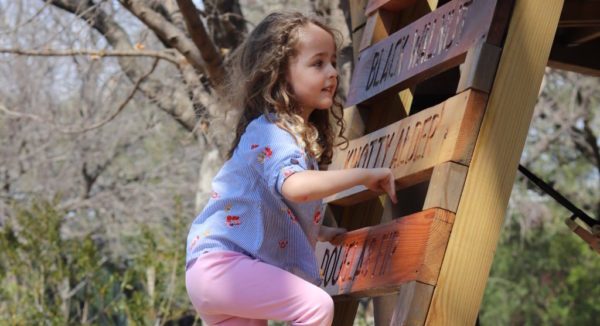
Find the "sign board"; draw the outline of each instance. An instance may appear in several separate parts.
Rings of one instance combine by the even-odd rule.
[[[426,180],[435,165],[450,161],[468,165],[475,142],[485,107],[487,94],[475,91],[468,90],[449,99],[444,102],[415,114],[360,138],[350,141],[347,149],[334,151],[332,164],[327,168],[330,170],[352,168],[373,168],[388,167],[394,171],[394,176],[398,185],[408,186]],[[325,202],[341,205],[348,205],[377,196],[362,186],[357,186],[325,198]]]
[[[353,76],[346,103],[349,106],[364,102],[376,95],[386,92],[397,92],[406,87],[444,71],[463,62],[467,52],[473,45],[485,38],[492,24],[497,0],[454,0],[421,18],[409,25],[361,52]]]
[[[432,251],[439,251],[441,246],[446,246],[455,214],[439,209],[429,209],[382,224],[353,231],[335,239],[334,243],[318,242],[316,249],[317,263],[321,270],[322,280],[321,287],[331,295],[368,295],[381,294],[392,291],[403,283],[413,280],[418,280],[435,284],[442,257]]]

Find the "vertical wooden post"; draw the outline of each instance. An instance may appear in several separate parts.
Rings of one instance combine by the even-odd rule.
[[[474,325],[477,316],[505,214],[519,159],[523,148],[537,96],[564,0],[517,0],[510,23],[507,37],[467,177],[454,224],[426,320],[426,325]]]

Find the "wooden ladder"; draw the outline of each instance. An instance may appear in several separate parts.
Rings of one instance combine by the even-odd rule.
[[[328,213],[336,223],[352,231],[330,243],[318,242],[316,256],[324,279],[321,287],[333,296],[336,303],[334,325],[353,325],[359,297],[373,297],[376,325],[474,325],[476,320],[534,107],[564,0],[457,0],[440,2],[433,0],[350,0],[352,35],[356,60],[345,111],[352,139],[346,149],[336,151],[329,169],[391,167],[396,180],[399,203],[395,206],[387,198],[358,186],[325,199]]]

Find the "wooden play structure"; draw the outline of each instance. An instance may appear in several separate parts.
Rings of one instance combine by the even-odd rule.
[[[350,145],[345,149],[336,151],[329,169],[389,167],[394,171],[400,203],[394,206],[387,198],[357,187],[326,199],[328,220],[352,231],[332,243],[318,243],[316,253],[324,280],[321,286],[335,298],[336,306],[334,325],[352,325],[360,297],[373,297],[376,325],[475,325],[481,302],[545,67],[549,65],[600,76],[600,1],[526,0],[350,0],[350,8],[355,65],[345,111],[350,130]],[[556,34],[561,25],[572,29]],[[570,55],[580,50],[577,61]]]

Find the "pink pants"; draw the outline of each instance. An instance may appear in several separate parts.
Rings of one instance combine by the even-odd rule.
[[[210,325],[256,325],[267,326],[267,320],[289,321],[294,325],[304,325],[327,326],[331,325],[333,317],[333,300],[325,291],[295,275],[276,267],[239,253],[228,251],[218,251],[202,255],[186,272],[186,283],[187,291],[193,305],[203,320]]]

